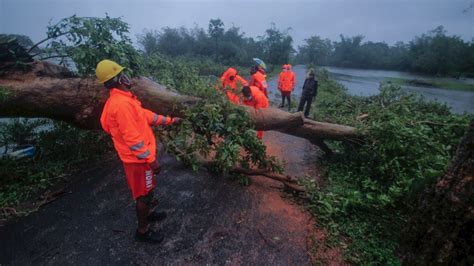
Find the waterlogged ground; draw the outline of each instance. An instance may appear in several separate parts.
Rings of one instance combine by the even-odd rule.
[[[435,77],[418,75],[410,73],[395,71],[373,70],[356,69],[333,67],[324,67],[330,74],[332,78],[343,85],[348,89],[348,93],[352,95],[357,95],[368,96],[378,94],[380,82],[389,80],[393,78],[397,79],[414,80],[426,80],[440,82],[444,82],[468,84],[474,84],[474,79],[463,79],[459,80],[447,78],[439,78]],[[433,87],[406,85],[401,86],[407,91],[421,96],[428,101],[434,101],[444,103],[451,108],[451,111],[458,114],[466,113],[474,113],[474,91],[452,90]]]
[[[316,261],[337,264],[342,262],[340,251],[327,248],[324,244],[325,235],[323,231],[315,229],[313,217],[283,191],[280,183],[260,177],[254,178],[252,184],[246,187],[240,185],[235,181],[212,175],[205,171],[193,172],[169,156],[165,155],[161,158],[164,168],[158,182],[157,195],[161,202],[158,209],[168,211],[169,217],[155,228],[160,229],[165,238],[161,245],[153,245],[135,242],[133,238],[136,224],[134,206],[124,180],[121,164],[116,161],[79,173],[79,179],[66,188],[67,194],[36,212],[0,227],[0,264],[195,264],[310,265]],[[275,132],[266,132],[265,139],[270,153],[286,159],[286,167],[290,175],[318,175],[314,164],[318,151],[305,140]]]

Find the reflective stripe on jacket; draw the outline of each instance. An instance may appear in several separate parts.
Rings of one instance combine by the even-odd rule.
[[[104,106],[100,120],[103,130],[111,136],[113,141],[114,146],[121,160],[125,163],[152,163],[156,158],[156,141],[151,126],[163,124],[167,125],[172,123],[172,118],[156,114],[149,110],[142,108],[141,103],[131,92],[124,91],[117,89],[111,89],[109,97]]]

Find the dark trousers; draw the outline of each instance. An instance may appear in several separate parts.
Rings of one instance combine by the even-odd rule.
[[[309,113],[314,96],[310,95],[302,95],[300,99],[300,100],[297,112],[303,111],[303,107],[304,109],[304,116],[307,117],[309,116]]]
[[[291,92],[281,92],[282,102],[280,106],[283,107],[284,107],[285,103],[285,98],[287,99],[288,103],[288,110],[292,109],[291,108]]]

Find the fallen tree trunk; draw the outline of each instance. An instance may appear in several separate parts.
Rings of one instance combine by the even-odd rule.
[[[0,117],[44,117],[66,121],[86,129],[100,129],[99,119],[104,103],[108,96],[108,92],[92,78],[73,78],[65,69],[51,63],[37,61],[30,64],[31,68],[28,72],[12,72],[0,77]],[[320,122],[304,119],[300,112],[292,114],[275,108],[270,108],[259,110],[245,107],[254,123],[256,128],[260,130],[275,130],[307,139],[316,144],[324,147],[323,139],[330,139],[340,140],[357,138],[359,135],[355,128],[341,125]],[[133,80],[134,85],[133,92],[142,102],[144,107],[161,114],[167,114],[175,116],[180,116],[185,108],[197,103],[200,99],[195,97],[183,95],[172,91],[148,78],[140,77]]]

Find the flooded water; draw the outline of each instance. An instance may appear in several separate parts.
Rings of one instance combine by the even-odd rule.
[[[329,72],[331,77],[345,86],[350,94],[366,96],[377,94],[380,82],[381,82],[390,78],[399,78],[423,80],[446,80],[453,81],[453,79],[422,76],[404,72],[376,70],[368,70],[328,67],[323,67]],[[410,86],[402,86],[404,89],[422,96],[427,100],[432,101],[436,101],[447,104],[454,113],[464,113],[462,112],[474,113],[474,92],[450,90],[432,87]],[[474,85],[474,79],[464,79],[464,80],[457,81]]]
[[[367,70],[330,67],[323,67],[330,73],[331,77],[346,87],[349,94],[355,95],[366,96],[377,94],[380,83],[381,82],[390,78],[401,78],[422,80],[425,79],[441,79],[430,77],[417,75],[409,73],[395,71]],[[410,86],[401,86],[405,89],[421,96],[430,101],[436,101],[447,104],[454,113],[474,113],[474,92],[449,90],[438,88]],[[297,84],[294,93],[295,96],[300,97],[306,73],[306,67],[302,65],[292,67],[297,77]],[[270,99],[277,103],[281,101],[280,94],[277,88],[278,76],[269,79],[269,86],[271,94]],[[474,79],[467,79],[459,81],[465,83],[474,84]]]

